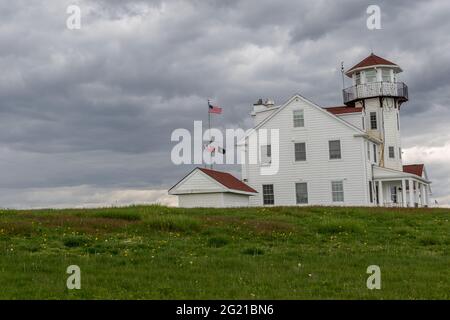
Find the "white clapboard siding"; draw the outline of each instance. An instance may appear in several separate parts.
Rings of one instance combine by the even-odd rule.
[[[308,205],[369,205],[368,190],[368,179],[367,174],[370,170],[363,164],[367,164],[365,144],[366,140],[360,137],[354,137],[358,132],[326,112],[320,110],[309,102],[299,97],[292,101],[284,108],[268,121],[262,124],[261,128],[270,129],[279,129],[280,141],[280,157],[279,172],[275,175],[261,176],[259,165],[246,165],[245,171],[247,175],[248,183],[260,193],[250,198],[250,205],[262,205],[262,184],[274,184],[275,205],[296,205],[295,188],[295,182],[308,182]],[[344,203],[332,203],[331,183],[334,180],[344,180]],[[329,160],[328,140],[341,140],[342,159],[336,160]],[[306,148],[307,160],[303,162],[295,162],[294,155],[294,142],[306,142]],[[294,128],[292,114],[294,109],[304,109],[305,128]]]
[[[189,208],[200,207],[223,207],[223,198],[222,193],[203,193],[199,194],[186,194],[178,195],[179,203],[179,207]]]
[[[215,181],[210,178],[205,174],[198,170],[195,170],[189,177],[189,179],[186,179],[179,184],[176,188],[177,192],[196,191],[203,191],[208,190],[211,192],[225,190],[222,186]]]
[[[248,195],[244,195],[231,193],[223,193],[223,199],[225,208],[226,207],[245,207],[249,206],[249,197]],[[250,198],[252,197],[251,195]]]
[[[397,126],[397,116],[400,117],[398,108],[394,99],[390,98],[383,98],[383,107],[380,107],[380,99],[376,98],[371,99],[367,99],[365,103],[366,111],[366,123],[369,129],[370,127],[370,112],[377,112],[378,129],[374,135],[384,139],[384,167],[402,171],[402,161],[399,154],[399,148],[401,148],[401,136],[400,131]],[[395,159],[389,159],[389,146],[394,146]]]
[[[269,116],[279,108],[277,107],[273,107],[269,108],[265,106],[258,106],[258,111],[252,113],[253,121],[255,126],[261,122],[263,120]]]
[[[247,207],[249,204],[249,196],[240,194],[228,193],[204,193],[200,194],[188,194],[178,195],[179,203],[179,207],[191,208],[200,207]]]
[[[337,115],[339,118],[353,125],[358,128],[358,129],[363,130],[362,124],[363,120],[363,112],[354,112],[356,113],[351,113],[341,114]]]

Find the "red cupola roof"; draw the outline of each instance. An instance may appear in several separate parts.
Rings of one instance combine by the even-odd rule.
[[[390,61],[380,57],[372,53],[370,55],[351,68],[346,72],[346,75],[349,76],[356,70],[365,69],[369,67],[378,66],[389,66],[397,68],[400,71],[402,71],[400,67],[396,64]]]

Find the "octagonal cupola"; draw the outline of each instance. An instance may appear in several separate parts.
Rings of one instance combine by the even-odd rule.
[[[407,86],[403,83],[397,81],[397,76],[402,70],[397,64],[371,53],[371,54],[344,73],[352,79],[352,86],[343,90],[344,103],[348,105],[353,105],[356,101],[369,98],[380,97],[389,97],[398,98],[400,103],[408,100]]]

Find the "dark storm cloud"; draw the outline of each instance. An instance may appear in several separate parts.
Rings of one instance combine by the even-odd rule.
[[[324,106],[342,104],[340,62],[344,61],[347,68],[373,51],[400,64],[404,70],[401,79],[410,86],[410,101],[402,109],[402,135],[407,158],[424,162],[411,149],[432,147],[443,152],[449,148],[448,121],[450,117],[450,35],[450,4],[446,1],[281,1],[144,1],[102,0],[70,1],[55,0],[37,1],[18,1],[0,3],[0,150],[0,187],[8,196],[3,198],[7,204],[14,204],[14,193],[20,205],[20,190],[42,190],[49,204],[62,202],[51,197],[48,188],[75,188],[86,185],[90,188],[167,188],[190,168],[173,166],[170,161],[170,133],[178,127],[191,129],[194,120],[206,120],[206,98],[212,98],[225,108],[224,116],[214,117],[214,125],[248,127],[251,104],[259,97],[272,97],[280,104],[297,92]],[[434,183],[434,196],[442,198],[449,195],[450,168],[433,157],[428,169]],[[76,3],[82,8],[82,30],[69,31],[65,26],[67,5]],[[371,4],[381,5],[382,30],[370,31],[366,28],[366,7]],[[32,205],[33,197],[27,195],[27,205]],[[45,206],[44,199],[36,205]],[[72,203],[77,204],[76,192]]]

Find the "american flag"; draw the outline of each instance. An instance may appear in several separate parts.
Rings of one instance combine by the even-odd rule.
[[[214,106],[208,101],[209,110],[207,111],[210,113],[221,114],[222,112],[222,108],[218,106]]]
[[[219,146],[216,146],[212,144],[210,144],[206,146],[206,150],[211,153],[215,153],[217,151],[218,153],[225,154],[226,152],[227,151],[223,148]]]

